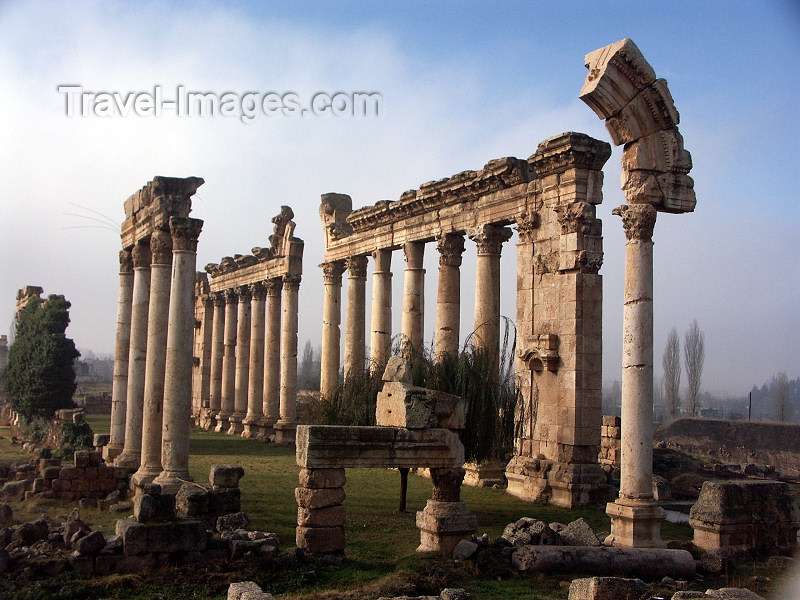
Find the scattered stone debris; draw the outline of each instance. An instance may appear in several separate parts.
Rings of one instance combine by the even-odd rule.
[[[227,596],[227,600],[274,600],[274,597],[270,594],[263,592],[259,586],[254,582],[250,581],[245,582],[231,583],[229,586]]]

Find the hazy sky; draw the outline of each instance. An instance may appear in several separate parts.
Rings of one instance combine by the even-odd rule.
[[[292,2],[281,8],[252,3],[112,2],[2,2],[0,12],[0,333],[10,331],[17,288],[37,284],[72,301],[70,334],[78,346],[106,354],[113,352],[123,201],[156,175],[204,177],[206,183],[194,198],[192,215],[205,221],[198,249],[198,266],[268,243],[272,218],[284,203],[295,209],[296,235],[306,240],[299,343],[320,343],[323,239],[318,213],[320,194],[333,191],[351,194],[355,208],[400,196],[402,192],[504,156],[530,157],[543,139],[572,129],[610,142],[602,122],[577,97],[585,76],[584,54],[625,37],[632,37],[659,76],[667,79],[681,117],[680,129],[693,156],[697,209],[692,215],[660,215],[655,230],[655,362],[659,366],[668,330],[675,325],[682,334],[695,317],[706,336],[705,390],[740,395],[779,372],[800,376],[800,137],[799,98],[800,12],[797,2],[692,2],[374,2]],[[211,93],[294,92],[305,103],[317,92],[380,92],[384,102],[380,118],[259,116],[247,124],[234,117],[142,116],[66,116],[66,97],[56,88],[69,84],[94,92],[149,93],[157,86],[173,97],[178,86]],[[620,378],[624,234],[611,209],[624,202],[619,188],[620,150],[616,148],[605,169],[604,202],[597,210],[604,223],[604,380]],[[504,247],[502,313],[514,319],[515,240]],[[463,333],[472,330],[474,246],[468,241],[462,284]],[[427,248],[426,332],[432,338],[435,301],[436,251]],[[395,293],[402,287],[402,254],[394,254]],[[394,329],[399,332],[399,296],[395,295]]]

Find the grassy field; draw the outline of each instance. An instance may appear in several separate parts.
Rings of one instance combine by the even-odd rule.
[[[263,589],[283,599],[378,598],[382,595],[436,593],[445,586],[466,587],[476,600],[495,598],[566,598],[568,593],[565,579],[518,575],[501,564],[476,565],[470,561],[459,564],[414,552],[420,540],[414,516],[431,496],[431,480],[414,476],[409,477],[407,513],[398,513],[399,473],[391,470],[347,470],[347,558],[340,567],[300,564],[285,554],[269,569],[246,564],[208,565],[166,569],[155,574],[116,576],[86,580],[72,574],[38,582],[11,581],[5,591],[0,580],[0,596],[11,598],[151,598],[160,593],[162,598],[224,598],[228,582],[250,579],[259,583]],[[250,528],[277,533],[283,550],[293,547],[297,509],[294,494],[299,472],[292,449],[196,429],[192,431],[190,469],[195,480],[205,482],[212,464],[238,464],[245,468],[245,477],[241,480],[242,508],[250,517]],[[492,539],[500,535],[505,525],[524,516],[566,523],[583,516],[602,539],[611,527],[603,507],[569,510],[522,502],[500,490],[464,487],[461,495],[480,524],[478,534],[486,532]],[[37,519],[43,512],[57,519],[72,510],[71,503],[39,500],[30,503],[12,503],[17,519]],[[24,458],[19,445],[11,445],[9,428],[0,428],[0,460],[9,461]],[[110,533],[117,515],[86,509],[81,515],[102,531]],[[663,539],[688,540],[693,535],[688,525],[663,525]],[[108,432],[108,415],[88,418],[96,433]],[[696,589],[708,589],[710,581],[698,584]]]

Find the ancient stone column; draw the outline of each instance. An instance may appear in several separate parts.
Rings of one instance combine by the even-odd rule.
[[[656,209],[648,204],[622,205],[612,213],[621,216],[627,240],[623,322],[623,350],[621,440],[621,476],[620,495],[616,502],[607,504],[607,513],[612,519],[612,529],[608,541],[619,547],[661,547],[660,524],[666,515],[652,497],[653,418],[653,247],[652,236],[657,214]]]
[[[247,414],[243,422],[244,428],[243,437],[254,437],[260,433],[259,423],[263,417],[264,361],[265,311],[266,286],[264,281],[250,284],[250,289],[252,297],[251,308],[250,355],[247,406]]]
[[[373,252],[374,265],[373,278],[370,355],[370,371],[375,372],[382,372],[391,354],[392,317],[391,307],[392,309],[391,285],[392,281],[391,264],[392,251],[388,249],[380,249]]]
[[[323,323],[321,357],[321,372],[320,391],[322,395],[329,395],[339,384],[340,340],[342,274],[344,270],[344,261],[334,261],[322,264],[324,278]]]
[[[439,259],[439,273],[437,297],[436,327],[434,347],[436,360],[440,359],[447,354],[454,355],[458,354],[460,339],[460,267],[462,263],[462,254],[465,248],[463,236],[456,234],[447,234],[438,238],[437,247],[440,254]]]
[[[212,296],[214,311],[213,315],[212,334],[212,344],[210,401],[211,419],[215,419],[221,408],[222,386],[222,379],[224,348],[225,304],[225,295],[221,292],[214,292]]]
[[[127,388],[126,397],[126,410],[124,448],[115,461],[115,465],[124,467],[132,472],[139,468],[140,463],[145,370],[147,345],[148,315],[150,288],[150,264],[151,260],[149,244],[139,242],[133,247],[132,254],[134,277],[131,318],[131,331]]]
[[[346,263],[349,274],[348,279],[348,296],[345,339],[344,368],[345,376],[363,371],[365,362],[365,296],[367,256],[355,256],[347,259]]]
[[[146,365],[143,411],[141,465],[131,480],[132,485],[141,486],[152,481],[162,471],[161,458],[161,443],[167,336],[169,314],[172,259],[172,241],[170,233],[156,229],[151,236],[150,245],[152,258]]]
[[[271,428],[280,418],[280,384],[281,370],[280,363],[281,311],[281,298],[283,283],[282,278],[275,278],[267,281],[266,285],[267,301],[266,334],[265,351],[263,407],[264,415],[262,427]]]
[[[201,298],[202,313],[198,333],[199,347],[197,357],[199,362],[197,378],[198,392],[196,393],[198,416],[202,415],[202,422],[208,422],[211,407],[210,394],[211,356],[213,328],[213,315],[214,307],[212,298],[207,292],[203,292]]]
[[[477,244],[477,256],[474,325],[473,344],[475,348],[481,348],[489,352],[495,365],[499,365],[500,315],[500,257],[502,244],[512,236],[511,228],[488,225],[484,225],[468,231],[469,238]]]
[[[248,394],[250,351],[251,305],[251,293],[248,286],[240,286],[237,291],[239,297],[238,310],[238,323],[236,347],[234,405],[234,413],[229,417],[230,427],[227,433],[231,435],[240,435],[243,431],[243,420],[246,415],[248,403]]]
[[[124,447],[124,440],[126,417],[128,375],[131,329],[131,319],[133,288],[134,278],[131,251],[123,249],[119,253],[120,267],[120,277],[114,367],[113,375],[110,438],[109,444],[102,449],[105,460],[109,463],[121,453]]]
[[[174,217],[169,218],[173,244],[173,264],[167,337],[167,353],[164,390],[164,414],[162,436],[162,456],[163,472],[154,480],[166,493],[176,493],[184,481],[192,481],[188,467],[191,414],[192,336],[194,318],[193,309],[193,295],[197,241],[203,224],[202,220],[185,217]]]
[[[224,432],[228,430],[230,424],[229,419],[234,410],[236,351],[237,317],[237,303],[238,297],[235,289],[224,289],[225,301],[224,349],[222,369],[222,391],[220,412],[216,415],[217,423],[215,431]]]
[[[298,329],[298,294],[300,282],[300,275],[284,275],[284,283],[283,322],[281,344],[281,374],[280,397],[280,420],[275,424],[276,444],[294,444],[296,424],[296,408]]]
[[[417,241],[406,242],[403,248],[407,267],[404,272],[404,283],[401,328],[402,340],[404,344],[409,344],[415,351],[422,351],[423,347],[424,325],[424,279],[425,271],[423,267],[423,259],[425,243]]]

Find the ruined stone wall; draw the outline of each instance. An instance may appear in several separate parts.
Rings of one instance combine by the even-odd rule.
[[[603,415],[602,422],[600,444],[600,452],[598,457],[598,461],[603,467],[606,472],[620,468],[621,450],[621,420],[619,416]]]

